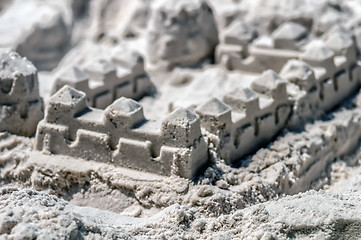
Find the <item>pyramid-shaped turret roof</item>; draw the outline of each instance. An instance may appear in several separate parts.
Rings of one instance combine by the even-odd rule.
[[[325,60],[331,58],[335,55],[334,52],[334,51],[327,47],[325,45],[322,41],[316,40],[311,42],[306,46],[305,51],[301,56],[302,59],[307,59],[311,60],[320,61]]]
[[[67,69],[60,75],[60,79],[65,80],[71,82],[75,82],[87,80],[88,78],[87,74],[85,73],[77,67],[75,66],[76,67],[71,67]]]
[[[144,59],[142,55],[138,52],[132,49],[126,48],[125,47],[116,50],[114,56],[113,54],[112,60],[114,63],[127,68],[131,68],[131,69],[138,65],[143,64],[144,64]]]
[[[137,102],[132,99],[123,97],[121,97],[112,103],[108,108],[114,115],[128,115],[138,111],[142,109],[142,106]]]
[[[285,79],[292,79],[307,80],[313,73],[313,71],[311,67],[305,62],[304,61],[295,59],[291,59],[285,64],[280,72],[280,76]]]
[[[229,106],[228,106],[218,99],[216,98],[211,98],[196,108],[196,112],[202,113],[202,114],[210,116],[219,116],[224,114],[230,111],[230,110]]]
[[[242,21],[238,20],[239,21],[236,20],[228,27],[225,29],[224,34],[226,36],[234,37],[235,38],[251,40],[256,37],[257,33],[254,28],[247,24]]]
[[[285,39],[296,40],[303,37],[307,35],[307,29],[303,26],[299,24],[292,22],[286,22],[282,24],[273,32],[273,34],[272,35],[274,39]]]
[[[232,98],[239,100],[243,102],[249,102],[254,100],[258,98],[259,97],[258,94],[249,88],[238,88],[232,91],[227,94],[228,96],[232,96]]]
[[[272,70],[267,70],[263,72],[262,75],[257,78],[251,85],[253,90],[260,93],[264,93],[267,92],[272,89],[276,89],[277,87],[280,83],[284,83],[285,81],[279,77],[279,75]]]
[[[49,102],[52,103],[69,106],[74,106],[79,102],[84,99],[85,99],[86,95],[85,93],[77,90],[67,85],[65,85],[51,97]]]
[[[195,123],[198,119],[199,118],[197,114],[194,113],[187,109],[182,108],[178,108],[169,115],[164,122],[174,125],[185,126]]]
[[[103,59],[100,59],[86,63],[85,70],[88,72],[103,74],[106,74],[116,70],[115,65],[108,61]]]
[[[322,36],[326,39],[330,36],[334,35],[335,34],[340,34],[349,38],[352,38],[353,34],[352,31],[351,31],[344,26],[340,24],[337,24],[333,26]]]
[[[337,52],[342,50],[351,48],[353,44],[353,41],[351,37],[347,35],[344,35],[340,32],[334,32],[333,34],[328,36],[325,40],[325,46]]]

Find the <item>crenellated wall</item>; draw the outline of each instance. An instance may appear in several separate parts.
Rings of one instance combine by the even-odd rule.
[[[291,22],[285,22],[269,36],[262,36],[258,38],[252,37],[248,37],[246,42],[243,38],[251,33],[243,33],[236,37],[237,42],[231,34],[235,31],[232,25],[228,27],[230,31],[225,30],[221,36],[221,43],[217,46],[216,53],[216,61],[230,70],[239,70],[249,72],[261,73],[266,70],[270,69],[279,72],[287,61],[291,59],[301,59],[305,60],[306,54],[309,57],[307,61],[311,66],[313,61],[319,65],[323,61],[323,67],[328,68],[340,60],[333,59],[335,63],[331,63],[331,55],[338,56],[344,56],[350,61],[355,58],[357,51],[354,33],[340,26],[336,25],[318,39],[312,38],[308,36],[307,31],[302,25]],[[310,47],[318,51],[319,49],[314,48],[315,42],[319,42],[318,46],[322,48],[326,52],[318,52],[315,56],[311,56],[313,53],[309,51]],[[324,54],[328,54],[327,58]]]
[[[309,41],[306,29],[296,23],[284,23],[269,37],[260,38],[253,41],[249,31],[240,31],[247,34],[243,36],[228,36],[232,31],[223,33],[222,41],[217,50],[218,61],[230,69],[235,69],[247,71],[263,72],[260,77],[253,82],[250,89],[237,89],[224,96],[222,101],[213,98],[198,107],[195,111],[201,116],[202,128],[215,135],[214,143],[220,156],[230,163],[256,150],[273,139],[281,129],[302,129],[305,123],[316,119],[338,106],[348,97],[360,89],[361,71],[357,56],[357,51],[353,33],[339,26],[333,27],[318,40]],[[279,76],[271,70],[264,71],[266,68],[279,72]]]
[[[45,119],[39,123],[36,137],[35,149],[54,154],[63,154],[95,161],[110,162],[120,166],[163,175],[169,175],[173,174],[187,178],[193,178],[196,173],[208,160],[208,150],[207,145],[201,133],[199,116],[185,109],[178,109],[172,113],[161,123],[145,119],[143,113],[143,108],[134,100],[122,97],[103,110],[88,107],[85,93],[78,91],[71,87],[65,86],[52,96],[46,108]]]
[[[257,150],[274,139],[282,129],[302,129],[305,123],[314,120],[338,106],[348,97],[360,88],[361,70],[352,34],[346,34],[344,29],[334,28],[325,34],[321,39],[310,41],[303,28],[294,24],[284,24],[272,36],[272,47],[267,46],[267,40],[258,40],[249,49],[247,43],[253,37],[242,39],[226,38],[226,45],[231,57],[248,64],[243,70],[251,68],[255,71],[262,71],[263,67],[276,69],[279,74],[272,70],[265,71],[251,83],[250,88],[236,89],[224,95],[222,100],[213,98],[198,106],[195,110],[197,114],[185,109],[177,109],[161,123],[145,119],[142,108],[136,101],[121,96],[134,97],[134,93],[140,89],[150,89],[145,80],[142,88],[137,81],[144,73],[143,61],[138,57],[123,57],[119,55],[110,62],[102,60],[92,62],[81,70],[75,67],[58,81],[73,87],[65,86],[52,96],[46,109],[45,119],[39,124],[36,139],[36,148],[42,151],[113,163],[125,167],[166,175],[176,174],[182,177],[192,178],[200,167],[207,163],[209,147],[214,147],[218,154],[229,164]],[[251,62],[255,59],[262,60],[274,66],[263,65],[259,68]],[[204,139],[205,133],[211,143],[208,147]],[[105,110],[88,107],[89,103]],[[123,70],[114,66],[114,63],[121,65]],[[82,89],[88,94],[78,91],[73,88]]]
[[[217,137],[214,143],[220,156],[230,163],[258,149],[270,141],[283,129],[301,129],[306,122],[314,120],[341,104],[344,100],[359,89],[361,78],[361,69],[356,57],[356,52],[351,51],[347,48],[327,48],[319,42],[315,42],[307,47],[305,53],[301,56],[303,60],[293,59],[289,60],[283,67],[279,76],[271,70],[266,71],[252,83],[251,89],[237,89],[224,96],[222,101],[213,98],[196,108],[196,112],[200,115],[203,128]]]
[[[237,89],[224,96],[223,101],[213,98],[196,108],[196,112],[201,118],[201,124],[204,129],[214,134],[218,137],[218,141],[215,145],[221,157],[225,159],[227,163],[231,163],[235,160],[258,149],[262,145],[269,142],[280,130],[284,128],[291,113],[291,103],[288,99],[286,89],[286,82],[280,78],[272,71],[267,71],[252,83],[251,89]]]
[[[54,93],[66,84],[86,93],[90,106],[104,109],[116,99],[123,97],[131,98],[137,100],[145,95],[150,94],[154,91],[154,87],[149,77],[144,68],[144,59],[138,52],[128,49],[122,49],[123,51],[114,54],[110,61],[103,59],[95,59],[92,61],[88,62],[83,66],[74,66],[66,70],[59,75],[54,84],[52,91]]]

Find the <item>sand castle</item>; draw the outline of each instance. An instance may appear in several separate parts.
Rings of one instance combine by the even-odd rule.
[[[279,72],[289,59],[302,59],[311,65],[316,65],[313,67],[319,67],[322,61],[326,67],[333,55],[337,56],[341,55],[347,58],[351,62],[355,61],[355,56],[356,45],[354,41],[354,33],[338,25],[334,26],[319,38],[309,36],[307,29],[303,26],[299,24],[291,22],[286,22],[280,25],[270,36],[264,35],[258,37],[254,29],[242,22],[235,21],[225,29],[221,35],[221,41],[216,50],[216,61],[231,70],[239,70],[260,73],[269,69]],[[313,54],[311,48],[317,51],[320,49],[319,56],[315,51]],[[331,63],[330,68],[335,64]]]
[[[215,60],[230,70],[238,70],[260,74],[249,87],[236,89],[224,94],[222,99],[212,98],[195,108],[193,113],[190,109],[177,109],[162,122],[145,119],[141,105],[136,101],[155,90],[146,70],[143,57],[138,51],[122,48],[112,53],[111,57],[94,59],[68,68],[60,72],[53,86],[53,95],[47,104],[45,118],[38,126],[36,138],[36,149],[47,153],[60,154],[112,163],[121,166],[168,176],[173,174],[187,178],[193,178],[199,169],[208,164],[209,149],[213,148],[228,165],[253,152],[271,141],[284,129],[302,129],[305,123],[316,119],[333,109],[360,87],[361,71],[358,59],[358,35],[336,24],[320,37],[313,36],[304,25],[293,22],[283,22],[269,35],[258,36],[258,32],[244,21],[235,20],[220,33],[220,41],[215,51]],[[194,3],[188,2],[177,3],[175,7],[161,1],[153,6],[147,37],[146,51],[151,65],[172,65],[196,64],[210,54],[217,42],[218,31],[214,23],[213,13],[204,1],[200,0]],[[30,81],[29,96],[24,100],[11,101],[6,98],[1,99],[4,110],[10,104],[19,104],[11,112],[11,117],[2,118],[2,130],[28,136],[34,134],[37,123],[43,118],[36,78],[36,68],[27,67]],[[5,75],[1,86],[2,93],[14,96]],[[193,31],[186,29],[195,10],[197,14]],[[189,42],[208,45],[205,49],[190,49]],[[210,24],[200,26],[200,19],[210,19]],[[21,130],[14,122],[28,121]],[[173,34],[172,26],[178,26]],[[163,34],[155,33],[159,28]],[[151,47],[154,42],[159,48]]]
[[[116,51],[110,61],[103,59],[97,59],[87,62],[84,67],[73,66],[63,71],[56,80],[52,90],[53,94],[66,84],[78,90],[85,92],[90,106],[103,109],[109,105],[115,100],[121,97],[125,97],[135,99],[139,99],[145,95],[152,93],[154,91],[154,87],[150,80],[150,79],[144,68],[144,59],[139,53],[133,50],[123,48]]]
[[[351,94],[356,92],[359,88],[361,77],[360,67],[354,58],[350,61],[346,60],[337,67],[333,65],[322,65],[324,61],[314,62],[314,69],[304,61],[298,60],[289,60],[281,70],[280,76],[271,70],[266,71],[257,79],[253,82],[251,88],[237,89],[225,95],[222,100],[213,98],[197,107],[195,111],[201,116],[201,127],[218,137],[215,144],[220,156],[230,163],[256,150],[273,139],[282,129],[300,129],[308,121],[316,119],[335,107]],[[323,72],[316,79],[314,70]],[[330,68],[326,70],[322,66]]]
[[[335,27],[323,36],[323,40],[313,40],[306,45],[303,52],[295,52],[277,48],[269,49],[250,57],[246,61],[260,55],[268,57],[267,63],[274,64],[273,69],[280,70],[280,76],[270,69],[264,72],[252,84],[251,89],[237,89],[225,95],[221,101],[217,99],[210,99],[196,109],[202,120],[202,128],[217,136],[216,145],[220,155],[229,163],[256,150],[273,139],[281,129],[287,128],[292,129],[301,129],[305,122],[316,119],[324,113],[330,111],[359,88],[361,77],[361,69],[357,59],[356,46],[351,33],[340,27]],[[293,23],[287,23],[280,26],[274,33],[274,45],[292,49],[299,48],[307,38],[305,29]],[[236,43],[239,49],[244,49],[247,44],[243,41],[225,38],[229,42]],[[223,59],[234,60],[235,52],[229,55],[223,55]],[[292,54],[282,54],[287,52]],[[222,45],[218,48],[219,52]]]
[[[318,41],[311,42],[306,48],[300,59],[290,59],[282,68],[279,75],[271,70],[265,71],[252,83],[251,88],[237,89],[225,95],[222,100],[212,98],[194,110],[200,117],[186,109],[178,109],[163,122],[162,127],[153,128],[154,122],[146,120],[143,115],[141,106],[135,101],[125,98],[118,99],[103,111],[86,107],[86,95],[67,86],[58,91],[51,99],[47,108],[45,120],[39,125],[36,148],[47,152],[64,154],[89,159],[97,159],[140,170],[166,175],[173,173],[183,177],[192,178],[199,168],[208,162],[208,149],[199,128],[215,135],[216,139],[211,139],[220,157],[230,164],[244,156],[253,152],[273,139],[284,128],[294,129],[302,127],[307,121],[317,119],[323,112],[327,112],[339,104],[360,86],[360,71],[353,45],[339,45],[337,32],[326,39],[329,49]],[[112,79],[116,71],[101,61],[103,69],[111,69],[113,74],[101,77],[103,79]],[[87,79],[82,77],[87,84]]]
[[[108,162],[124,167],[141,170],[168,176],[172,174],[191,179],[201,167],[207,162],[208,156],[207,145],[201,133],[200,120],[197,115],[185,109],[177,109],[161,123],[144,119],[142,107],[134,100],[122,97],[103,110],[88,107],[85,94],[68,86],[65,86],[52,96],[46,108],[45,117],[39,124],[36,137],[36,149],[44,152],[74,156],[86,159]]]
[[[1,0],[0,5],[0,46],[20,54],[0,51],[0,239],[277,239],[358,239],[361,232],[361,72],[361,0],[269,0],[143,0],[123,1],[101,0]]]
[[[224,103],[219,100],[214,98],[201,105],[195,110],[200,116],[202,120],[202,127],[208,131],[217,135],[220,142],[216,145],[220,155],[229,163],[257,149],[263,143],[270,141],[278,131],[282,129],[285,125],[291,112],[291,105],[287,98],[286,87],[286,82],[282,80],[272,71],[267,71],[258,79],[252,85],[252,89],[238,89],[226,95],[223,99]]]
[[[229,164],[257,150],[274,139],[282,129],[299,129],[308,121],[316,119],[335,107],[359,88],[361,76],[353,34],[340,27],[333,28],[319,39],[307,42],[306,30],[294,23],[287,23],[280,26],[273,34],[273,42],[275,47],[268,56],[283,63],[282,67],[274,65],[273,69],[278,69],[279,75],[273,70],[265,71],[251,83],[250,88],[236,89],[224,95],[223,99],[212,98],[197,107],[195,113],[185,109],[178,109],[169,115],[162,123],[145,119],[141,105],[130,98],[137,99],[150,91],[153,87],[144,69],[144,61],[140,54],[131,50],[114,54],[111,61],[100,59],[89,62],[81,69],[73,67],[59,76],[54,87],[54,91],[60,88],[51,98],[46,108],[45,119],[39,124],[36,137],[36,149],[47,153],[68,155],[86,159],[107,162],[121,166],[168,176],[173,174],[187,178],[193,178],[200,169],[208,163],[208,154],[209,150],[204,135],[213,134],[209,139],[219,156]],[[246,25],[237,25],[246,36],[238,42],[232,38],[226,41],[236,43],[244,49],[248,47],[247,43],[256,35]],[[297,55],[274,55],[280,51],[291,51],[297,51]],[[244,54],[253,54],[250,48]]]
[[[2,50],[0,53],[0,131],[7,131],[18,135],[31,136],[35,133],[38,122],[43,118],[43,102],[39,95],[39,89],[36,69],[31,62],[14,52],[10,52]]]

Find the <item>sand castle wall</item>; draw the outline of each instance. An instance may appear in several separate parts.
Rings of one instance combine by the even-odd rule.
[[[138,52],[128,49],[114,55],[110,61],[102,59],[96,59],[85,64],[85,66],[75,66],[65,70],[57,78],[52,90],[53,94],[65,85],[69,85],[78,90],[85,92],[90,106],[103,109],[110,105],[115,100],[121,97],[131,98],[137,100],[144,96],[154,92],[154,87],[147,73],[144,68],[144,59]]]
[[[54,154],[63,154],[93,160],[108,162],[121,166],[168,176],[172,174],[187,178],[192,178],[200,168],[207,162],[208,156],[207,145],[201,133],[199,116],[185,109],[177,109],[161,123],[144,119],[142,107],[133,100],[122,97],[103,110],[88,107],[85,94],[68,86],[64,87],[52,96],[46,108],[45,119],[39,123],[36,138],[36,149],[42,151]]]
[[[217,136],[220,141],[216,145],[219,152],[220,156],[230,163],[239,158],[254,151],[264,144],[270,141],[280,130],[284,128],[291,113],[291,102],[287,99],[286,82],[281,79],[272,71],[268,71],[257,81],[252,84],[252,89],[238,89],[224,96],[223,101],[213,98],[196,108],[196,113],[200,115],[202,122],[201,124],[203,128]]]
[[[211,99],[196,108],[196,113],[200,116],[202,128],[217,137],[211,138],[220,156],[230,164],[236,160],[253,152],[273,140],[281,130],[286,128],[293,129],[301,129],[306,122],[316,119],[334,108],[359,88],[361,75],[354,44],[340,44],[338,32],[325,36],[323,41],[312,41],[305,48],[303,52],[297,55],[297,59],[288,59],[291,55],[281,60],[286,62],[280,69],[280,75],[271,70],[266,71],[252,83],[251,88],[243,89],[237,89],[225,95],[222,100]],[[109,135],[110,129],[106,120],[106,113],[110,111],[111,105],[104,111],[84,107],[87,111],[82,110],[82,114],[72,113],[73,117],[65,122],[74,122],[75,130],[69,130],[69,126],[59,131],[64,132],[60,139],[66,139],[72,143],[66,147],[62,147],[59,153],[66,154],[69,150],[75,156],[85,157],[81,153],[90,148],[85,143],[92,145],[90,139],[98,139],[98,145],[104,145],[103,150],[96,151],[97,157],[113,161],[117,159],[133,159],[119,164],[132,168],[149,171],[166,175],[171,172],[174,164],[167,155],[168,147],[177,148],[189,148],[178,141],[171,143],[170,139],[174,139],[170,129],[166,138],[164,128],[156,127],[157,131],[146,132],[153,127],[152,122],[144,119],[143,115],[139,113],[139,122],[134,125],[130,124],[126,129],[126,138],[116,135]],[[115,83],[116,73],[110,62],[99,62],[101,66],[87,69],[96,78]],[[84,73],[77,69],[78,83],[83,86],[89,86],[89,81]],[[101,106],[98,100],[89,100],[93,104],[104,108],[113,98],[109,97]],[[296,48],[299,44],[291,45],[294,41],[280,38],[280,44],[286,42],[286,46]],[[44,135],[44,140],[40,140],[39,150],[47,150],[47,140]],[[138,159],[168,159],[160,162],[155,161],[134,163]],[[134,152],[143,153],[136,158],[127,158]],[[50,146],[48,151],[56,153],[58,148]],[[98,75],[94,73],[96,69],[103,69],[102,73]],[[190,174],[179,173],[179,175],[190,177],[194,173]],[[83,124],[94,121],[98,123],[92,125]],[[46,119],[43,124],[49,124],[52,120]],[[138,151],[136,146],[146,150]],[[140,74],[144,72],[132,70]],[[57,111],[50,115],[55,116]]]
[[[222,65],[231,70],[239,70],[249,72],[261,73],[266,70],[270,69],[278,73],[289,59],[304,59],[305,53],[309,50],[306,48],[314,46],[314,42],[322,42],[325,47],[334,52],[335,56],[345,56],[349,60],[355,56],[358,46],[357,37],[357,33],[352,32],[338,25],[336,25],[319,38],[312,37],[308,36],[307,29],[302,25],[291,22],[286,22],[281,25],[269,36],[263,36],[256,38],[256,34],[252,32],[252,27],[238,21],[236,21],[221,33],[221,39],[220,43],[217,47],[215,55],[217,63]],[[315,58],[316,63],[322,61],[327,65],[327,61],[324,57],[324,53],[319,52],[320,56]],[[306,55],[312,55],[311,52]]]
[[[196,109],[202,120],[202,128],[213,134],[217,137],[214,143],[221,157],[230,163],[256,150],[273,139],[279,131],[286,128],[293,129],[301,129],[307,121],[314,120],[338,106],[348,97],[359,89],[361,77],[361,69],[357,59],[357,53],[354,41],[349,41],[351,37],[344,39],[339,32],[335,31],[325,35],[323,41],[312,41],[305,48],[305,52],[294,55],[298,59],[290,59],[292,54],[286,57],[280,53],[289,50],[265,49],[269,54],[269,62],[274,63],[282,55],[282,62],[279,76],[271,70],[265,71],[252,85],[251,89],[239,89],[227,94],[221,101],[217,99],[210,99]]]

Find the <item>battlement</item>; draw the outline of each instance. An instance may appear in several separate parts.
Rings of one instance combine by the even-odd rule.
[[[37,71],[33,64],[15,52],[0,51],[0,131],[8,131],[15,134],[27,136],[31,136],[35,133],[37,124],[43,117],[43,102],[39,95],[39,89],[37,75]]]
[[[144,59],[138,52],[126,48],[122,48],[115,52],[111,59],[112,60],[96,59],[86,63],[82,66],[74,66],[67,69],[58,76],[53,87],[52,92],[54,93],[66,84],[76,89],[86,93],[90,106],[103,109],[112,103],[116,99],[123,97],[131,98],[136,100],[154,91],[154,87],[144,68]]]
[[[280,72],[280,76],[284,79],[286,79],[288,82],[293,84],[297,86],[300,90],[305,91],[314,91],[317,87],[317,83],[314,72],[310,65],[305,62],[301,60],[293,59],[291,59],[285,64]],[[289,91],[289,95],[293,93]]]
[[[254,151],[264,144],[272,140],[279,131],[284,128],[291,113],[291,104],[288,100],[286,89],[286,82],[280,78],[277,74],[272,71],[265,71],[259,78],[255,80],[250,88],[240,89],[236,89],[225,95],[222,101],[215,98],[210,99],[195,109],[196,113],[201,117],[201,124],[204,129],[218,136],[219,142],[215,144],[221,157],[225,159],[228,164],[239,158]]]
[[[308,71],[312,80],[306,96],[312,95],[312,92],[318,91],[319,98],[317,101],[319,102],[318,106],[326,112],[330,110],[342,102],[347,97],[358,89],[360,84],[360,67],[356,57],[355,45],[350,35],[344,35],[344,38],[349,37],[342,43],[339,42],[340,29],[334,30],[331,29],[331,33],[325,35],[326,42],[317,40],[312,42],[306,46],[305,51],[300,57],[304,62],[308,64]],[[281,69],[281,75],[287,75],[289,62]],[[313,75],[317,83],[317,86],[314,85]],[[337,39],[335,44],[334,39]]]
[[[319,40],[315,40],[311,42],[305,47],[305,51],[301,54],[299,58],[303,60],[309,64],[311,66],[315,68],[322,68],[327,72],[334,72],[336,68],[334,60],[335,56],[335,52],[331,49],[327,47],[323,41]]]
[[[295,129],[302,128],[306,122],[318,118],[323,112],[327,112],[339,105],[346,98],[359,89],[361,78],[361,69],[356,60],[345,61],[330,65],[325,69],[324,61],[334,60],[337,56],[334,51],[326,48],[318,48],[320,52],[313,51],[316,45],[311,44],[303,60],[291,59],[281,68],[280,75],[271,70],[266,71],[253,81],[250,88],[236,89],[225,95],[222,100],[212,98],[196,108],[196,112],[201,118],[201,127],[218,137],[213,141],[220,156],[230,163],[256,150],[273,139],[279,131],[286,128]],[[339,47],[344,50],[335,51],[342,54],[346,48]]]
[[[307,41],[308,35],[307,29],[303,26],[299,24],[292,22],[286,22],[282,24],[272,33],[272,38],[274,43],[274,47],[277,49],[300,50],[303,44]]]
[[[291,22],[282,23],[270,36],[262,36],[258,38],[249,38],[249,42],[229,41],[225,40],[229,38],[228,35],[237,23],[231,24],[224,32],[221,41],[216,50],[216,61],[231,70],[240,70],[248,72],[255,72],[260,73],[269,69],[279,72],[285,63],[290,59],[300,59],[304,60],[313,67],[319,67],[332,70],[333,66],[345,62],[355,62],[356,58],[356,46],[354,34],[350,31],[340,26],[336,25],[318,39],[312,38],[308,36],[306,28],[299,24]],[[240,33],[245,36],[250,35],[244,32]]]
[[[224,96],[223,101],[227,104],[236,112],[243,112],[247,114],[245,115],[253,115],[260,110],[259,100],[259,96],[260,95],[248,88],[241,89],[237,88]]]
[[[88,107],[85,94],[69,86],[65,86],[51,97],[47,106],[45,119],[39,124],[36,136],[36,149],[54,154],[63,154],[96,161],[111,162],[117,165],[143,171],[166,175],[175,174],[187,178],[192,178],[200,167],[207,163],[208,153],[207,145],[202,135],[200,127],[200,119],[198,115],[186,109],[178,109],[172,113],[162,122],[158,122],[145,119],[142,106],[134,100],[123,97],[115,101],[104,110]]]

